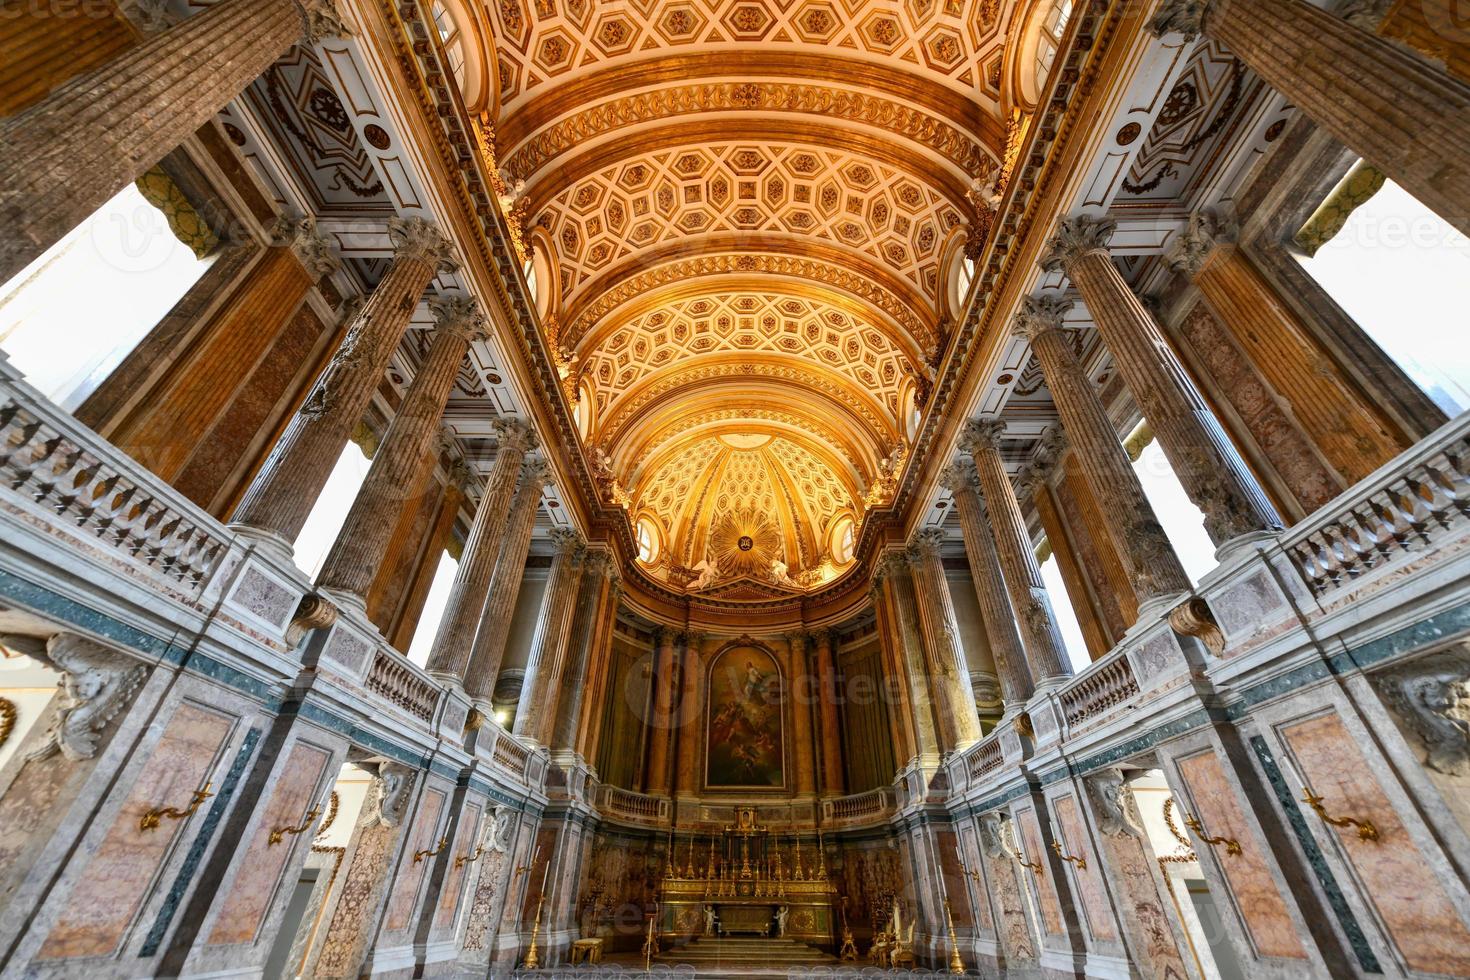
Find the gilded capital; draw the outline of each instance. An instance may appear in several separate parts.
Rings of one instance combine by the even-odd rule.
[[[930,527],[916,533],[910,543],[910,551],[915,557],[926,559],[939,556],[945,537],[943,531],[938,528]]]
[[[430,309],[435,314],[436,328],[460,337],[467,343],[487,337],[488,320],[475,297],[463,295],[439,296],[429,302]]]
[[[969,461],[961,458],[956,458],[939,473],[939,484],[956,496],[964,491],[977,489],[977,479],[973,464]]]
[[[986,417],[981,419],[972,419],[965,424],[959,442],[960,448],[972,456],[976,456],[985,451],[998,450],[999,441],[1006,431],[1006,423],[998,417]]]
[[[328,39],[350,37],[355,35],[355,31],[342,16],[334,0],[294,0],[303,21],[303,39],[306,44],[315,44]]]
[[[493,419],[491,425],[497,434],[498,442],[497,451],[507,451],[524,453],[536,445],[536,434],[534,428],[527,422],[519,418],[506,416]]]
[[[898,576],[908,573],[909,568],[908,555],[902,550],[888,550],[878,560],[875,567],[875,577],[880,579]]]
[[[1105,252],[1116,229],[1116,222],[1109,218],[1098,218],[1083,214],[1061,220],[1057,230],[1047,244],[1047,250],[1040,264],[1047,271],[1066,271],[1078,260],[1088,254],[1099,251]]]
[[[556,527],[551,530],[550,536],[555,552],[559,557],[573,554],[585,546],[585,540],[579,532],[571,528]]]
[[[1167,261],[1172,268],[1187,275],[1191,278],[1196,277],[1219,247],[1234,243],[1238,229],[1233,220],[1212,210],[1192,214],[1188,220],[1186,227],[1176,238],[1166,256]]]
[[[272,230],[272,240],[277,245],[289,248],[314,282],[328,276],[339,267],[340,263],[333,253],[330,240],[319,234],[313,216],[291,217],[283,215],[278,217]]]
[[[1058,294],[1038,296],[1029,296],[1023,299],[1013,321],[1013,328],[1015,333],[1033,341],[1050,330],[1060,329],[1066,316],[1075,305],[1073,301]]]
[[[422,261],[438,268],[453,267],[453,247],[435,224],[418,217],[403,218],[394,216],[388,220],[388,233],[396,256]]]
[[[1149,23],[1149,30],[1156,36],[1161,38],[1176,33],[1183,35],[1185,42],[1194,40],[1204,32],[1206,18],[1213,0],[1163,0]]]

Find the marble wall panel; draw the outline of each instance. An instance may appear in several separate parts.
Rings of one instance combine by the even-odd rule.
[[[1073,865],[1074,879],[1077,883],[1089,935],[1094,939],[1106,942],[1115,942],[1118,937],[1110,902],[1102,881],[1102,869],[1087,844],[1087,839],[1075,797],[1070,794],[1053,799],[1052,806],[1064,854],[1088,861],[1085,869]]]
[[[964,871],[958,848],[958,835],[952,831],[940,830],[935,833],[934,838],[946,895],[950,903],[953,922],[957,929],[969,929],[974,923]]]
[[[437,852],[441,846],[441,820],[448,795],[440,789],[427,788],[412,827],[391,893],[384,928],[387,933],[398,933],[410,925],[423,883],[433,865],[432,856],[425,856],[415,862],[414,854],[425,851]]]
[[[483,807],[478,801],[468,800],[463,807],[456,833],[456,840],[452,842],[453,856],[446,871],[433,924],[434,933],[440,933],[453,925],[462,897],[468,870],[474,867],[473,863],[461,860],[475,857],[475,851],[480,838]],[[486,854],[482,851],[478,860],[483,860]]]
[[[1302,807],[1309,824],[1316,823],[1321,837],[1333,836],[1356,875],[1362,900],[1373,908],[1402,960],[1412,971],[1457,976],[1470,975],[1470,933],[1424,853],[1417,847],[1393,803],[1388,799],[1354,738],[1335,711],[1277,727],[1312,792],[1322,797],[1328,815],[1370,821],[1380,833],[1377,841],[1361,839],[1354,827],[1333,827],[1324,823],[1309,807]]]
[[[1018,867],[1013,859],[1003,853],[986,859],[987,876],[999,919],[998,935],[1009,966],[1015,968],[1037,960],[1039,953],[1028,918],[1022,893]]]
[[[1196,805],[1207,809],[1197,815],[1209,834],[1238,841],[1243,852],[1238,855],[1229,855],[1223,849],[1217,852],[1217,862],[1231,895],[1230,899],[1259,955],[1276,958],[1305,959],[1306,955],[1286,904],[1251,828],[1242,811],[1235,788],[1214,751],[1209,750],[1177,761],[1178,772]]]
[[[270,844],[269,839],[272,829],[299,826],[312,804],[320,795],[321,782],[332,759],[331,751],[297,740],[276,772],[273,790],[248,839],[236,859],[240,869],[229,887],[224,903],[206,942],[211,945],[219,945],[252,942],[271,908],[280,884],[282,873],[299,847],[307,847],[314,831],[309,827],[302,835],[286,835],[280,843]]]
[[[1043,844],[1035,810],[1029,806],[1015,810],[1014,822],[1027,862],[1046,866],[1046,850]],[[1054,884],[1047,871],[1034,875],[1043,926],[1046,934],[1061,936],[1066,934],[1059,901]]]
[[[239,718],[186,701],[176,708],[146,762],[131,781],[125,802],[117,812],[109,830],[72,889],[65,909],[36,956],[40,960],[103,956],[113,953],[122,943],[134,919],[155,886],[161,866],[175,847],[192,834],[196,819],[162,819],[157,828],[143,832],[138,825],[145,814],[157,807],[185,808],[221,762],[221,754]]]

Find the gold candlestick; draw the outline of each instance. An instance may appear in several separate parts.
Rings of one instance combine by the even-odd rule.
[[[949,941],[949,972],[953,975],[964,975],[966,971],[957,946],[957,939],[952,917],[950,902],[946,899],[944,903]]]
[[[523,968],[527,970],[536,970],[539,965],[538,945],[539,929],[539,921],[544,901],[544,895],[538,898],[538,904],[535,917],[533,921],[533,930],[529,947],[523,962]]]

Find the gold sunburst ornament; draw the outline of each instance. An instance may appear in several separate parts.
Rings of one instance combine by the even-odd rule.
[[[772,561],[780,559],[783,554],[780,531],[773,517],[750,508],[740,508],[722,514],[715,518],[710,531],[708,551],[710,559],[718,565],[723,577],[736,578],[746,576],[763,580],[768,577]]]

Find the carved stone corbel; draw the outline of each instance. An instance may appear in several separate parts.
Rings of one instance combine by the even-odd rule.
[[[1198,596],[1188,599],[1171,611],[1168,618],[1171,627],[1178,633],[1198,639],[1214,657],[1222,657],[1226,646],[1226,639],[1206,601]]]
[[[1107,837],[1143,837],[1142,830],[1132,819],[1132,790],[1128,787],[1123,770],[1110,768],[1083,779],[1101,832]]]
[[[1425,764],[1435,771],[1454,776],[1470,775],[1470,644],[1462,643],[1450,649],[1374,675],[1371,681],[1386,704],[1420,743],[1425,752]]]
[[[98,738],[107,725],[124,707],[146,677],[147,669],[125,655],[74,633],[58,633],[44,641],[36,637],[8,634],[0,635],[0,645],[33,658],[61,673],[54,713],[43,742],[26,754],[26,761],[40,761],[59,753],[71,762],[94,758]]]
[[[979,823],[981,844],[986,855],[991,858],[1001,858],[1005,853],[1002,820],[1001,816],[996,813],[981,814]]]
[[[338,609],[327,598],[315,593],[308,593],[300,600],[285,634],[285,641],[288,647],[295,648],[309,631],[329,627],[337,620]]]
[[[412,768],[396,762],[382,761],[379,767],[363,806],[362,826],[397,827],[402,821],[416,773]]]

